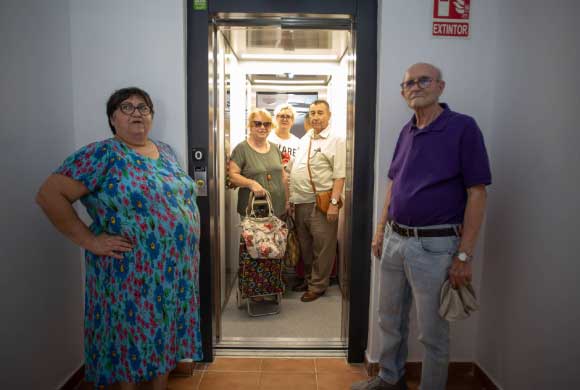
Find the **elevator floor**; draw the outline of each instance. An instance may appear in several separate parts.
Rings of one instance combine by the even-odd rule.
[[[302,293],[289,290],[284,294],[279,314],[256,317],[249,317],[245,304],[242,309],[237,307],[235,292],[237,287],[235,286],[225,309],[222,313],[222,340],[244,338],[242,339],[266,338],[338,340],[341,336],[341,291],[336,283],[330,286],[324,295],[315,301],[306,303],[299,301]],[[268,303],[250,303],[254,305],[268,305]]]

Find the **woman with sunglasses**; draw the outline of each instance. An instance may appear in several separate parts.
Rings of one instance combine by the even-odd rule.
[[[182,170],[172,149],[167,144],[149,139],[154,114],[153,103],[147,92],[131,86],[114,92],[107,102],[107,118],[113,137],[87,145],[73,154],[44,182],[37,195],[37,201],[55,227],[72,241],[85,249],[86,276],[85,309],[85,379],[100,388],[138,389],[139,383],[148,382],[149,388],[157,390],[167,389],[167,376],[180,359],[201,360],[201,345],[198,284],[199,250],[199,217],[193,180]],[[79,218],[72,206],[77,199],[82,202],[92,219],[90,228]]]
[[[256,197],[264,197],[267,191],[271,194],[275,215],[280,216],[286,212],[288,196],[287,175],[283,168],[281,152],[276,145],[268,141],[268,137],[272,128],[272,117],[269,112],[263,109],[253,109],[248,118],[248,138],[236,146],[233,151],[229,163],[229,173],[231,183],[239,188],[237,210],[241,216],[245,216],[250,190],[254,193]]]

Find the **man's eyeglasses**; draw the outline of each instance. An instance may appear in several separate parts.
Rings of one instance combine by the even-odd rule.
[[[291,119],[292,119],[292,116],[291,115],[279,114],[275,117],[286,120]]]
[[[133,114],[136,109],[143,115],[147,115],[151,113],[151,111],[150,107],[146,104],[142,103],[136,106],[130,103],[121,103],[119,107],[121,111],[122,112],[127,115],[129,115]]]
[[[403,90],[407,90],[412,88],[417,85],[419,88],[424,89],[429,87],[434,80],[433,78],[426,76],[422,76],[416,79],[412,79],[405,81],[400,84],[401,89]],[[440,80],[436,80],[434,81],[438,81]]]
[[[253,126],[258,128],[264,126],[265,129],[267,129],[271,128],[272,124],[272,122],[253,121],[252,121]]]

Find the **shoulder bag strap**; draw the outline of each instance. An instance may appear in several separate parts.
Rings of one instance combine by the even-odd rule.
[[[314,192],[315,195],[316,193],[316,188],[312,179],[311,171],[310,166],[310,156],[312,140],[312,136],[310,136],[310,140],[307,155],[307,166],[310,182]]]

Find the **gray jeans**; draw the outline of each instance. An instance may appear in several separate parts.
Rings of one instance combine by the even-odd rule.
[[[394,384],[403,376],[407,357],[407,348],[410,310],[413,300],[415,301],[419,334],[419,340],[426,349],[422,365],[421,390],[442,390],[446,387],[449,356],[449,323],[438,315],[440,289],[447,277],[453,256],[459,243],[459,237],[405,238],[387,229],[384,240],[380,271],[379,326],[381,335],[380,376],[386,382]],[[422,228],[441,228],[452,227],[456,225],[423,226]]]

